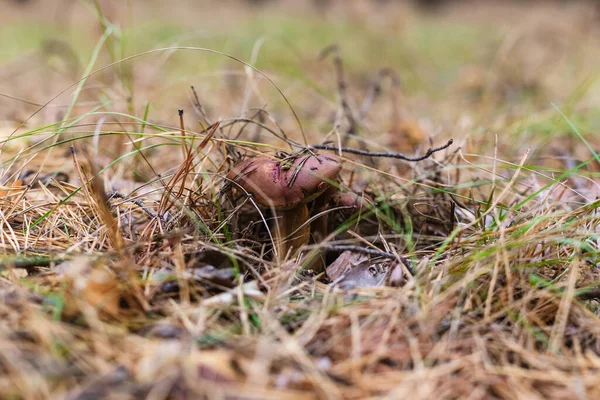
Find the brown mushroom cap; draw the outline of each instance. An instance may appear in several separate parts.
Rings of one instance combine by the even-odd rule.
[[[336,206],[347,207],[352,212],[356,211],[361,210],[370,204],[374,201],[369,196],[364,193],[362,195],[354,192],[345,192],[337,191],[331,195],[331,202]]]
[[[302,155],[304,156],[291,157],[281,161],[262,156],[253,157],[239,163],[232,168],[226,177],[234,182],[253,195],[256,202],[260,205],[274,207],[280,209],[290,209],[314,199],[330,187],[330,182],[335,181],[342,167],[338,157],[331,155]]]

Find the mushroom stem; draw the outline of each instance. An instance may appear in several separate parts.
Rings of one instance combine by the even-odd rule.
[[[307,244],[310,236],[310,224],[306,223],[310,215],[306,204],[301,204],[296,207],[288,210],[277,210],[278,219],[276,224],[275,235],[275,243],[278,261],[284,261],[290,250],[294,251]]]
[[[328,213],[321,215],[314,220],[311,225],[311,230],[313,242],[318,243],[325,239],[328,234]],[[327,210],[329,203],[333,196],[340,190],[336,186],[331,186],[318,198],[314,202],[312,211],[314,216]]]
[[[329,234],[328,220],[329,212],[326,212],[332,205],[336,207],[344,207],[349,214],[361,209],[368,203],[364,194],[361,196],[353,192],[343,192],[334,186],[330,186],[320,197],[315,200],[313,205],[312,214],[315,215],[323,213],[314,220],[311,225],[311,243],[317,244],[322,243]],[[325,270],[326,266],[324,256],[324,252],[319,250],[315,250],[315,255],[306,268],[314,270],[319,272]]]
[[[328,233],[328,213],[318,216],[312,223],[310,228],[311,238],[311,243],[317,244],[322,242],[326,237]],[[332,187],[327,190],[321,197],[315,200],[312,211],[314,215],[318,214],[326,210],[331,196],[337,189]],[[324,253],[319,250],[314,250],[314,256],[305,268],[320,272],[325,270]]]

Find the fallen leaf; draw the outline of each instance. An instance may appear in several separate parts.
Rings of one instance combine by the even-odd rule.
[[[212,265],[205,265],[205,266],[193,269],[192,272],[192,276],[197,280],[202,281],[206,281],[223,286],[230,287],[234,285],[234,273],[233,268],[227,268],[219,269]]]
[[[380,264],[371,264],[366,262],[353,268],[346,273],[339,285],[339,287],[345,290],[360,287],[376,287],[383,286],[387,277],[388,269],[387,267]]]
[[[368,260],[368,256],[363,254],[349,251],[344,251],[336,260],[327,267],[326,271],[328,276],[333,283],[337,280],[350,269],[354,266],[359,264]]]
[[[327,273],[333,284],[338,286],[343,289],[351,289],[357,287],[375,287],[384,285],[389,270],[389,266],[385,264],[375,264],[369,261],[369,257],[363,254],[347,251],[339,256],[327,269]]]

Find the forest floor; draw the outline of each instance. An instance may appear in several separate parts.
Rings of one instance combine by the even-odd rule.
[[[15,2],[3,5],[0,21],[0,397],[4,399],[198,399],[408,398],[413,399],[600,399],[600,277],[598,196],[600,192],[600,12],[593,2],[455,2],[437,9],[418,9],[405,2],[282,1],[257,6],[239,1],[80,1]],[[281,194],[265,186],[279,179]],[[271,199],[282,195],[285,207]]]

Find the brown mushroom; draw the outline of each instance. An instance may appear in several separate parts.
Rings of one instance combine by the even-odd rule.
[[[331,155],[308,155],[292,155],[282,160],[278,160],[263,156],[250,158],[235,165],[227,174],[227,178],[247,192],[251,194],[258,205],[269,207],[275,209],[278,217],[275,226],[275,252],[279,261],[283,261],[291,249],[297,249],[308,242],[310,233],[310,226],[307,222],[309,215],[307,203],[317,198],[329,188],[336,180],[341,168],[341,164],[338,157]],[[293,234],[293,238],[287,238]]]
[[[373,205],[370,197],[364,193],[362,195],[351,191],[344,191],[337,187],[330,187],[313,203],[313,207],[311,211],[313,216],[316,216],[311,225],[312,243],[318,243],[324,240],[327,236],[329,232],[328,226],[329,224],[329,209],[339,207],[345,215],[349,215]],[[325,267],[324,253],[315,251],[313,259],[309,263],[307,268],[317,271],[322,271]]]
[[[328,214],[326,211],[331,207],[341,207],[346,215],[352,214],[363,209],[372,203],[371,197],[363,193],[362,195],[351,191],[343,191],[336,187],[331,187],[325,191],[315,202],[313,206],[313,215],[320,214],[311,224],[311,229],[315,242],[321,241],[328,233]]]

